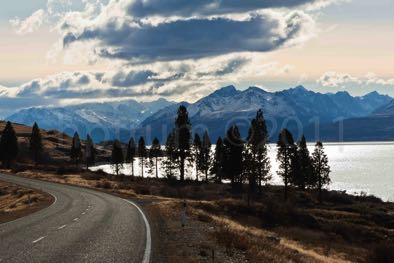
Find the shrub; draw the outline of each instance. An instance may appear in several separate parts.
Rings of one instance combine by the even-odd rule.
[[[394,262],[394,245],[384,244],[379,244],[381,245],[377,245],[370,253],[368,258],[368,262],[375,263],[390,263]]]

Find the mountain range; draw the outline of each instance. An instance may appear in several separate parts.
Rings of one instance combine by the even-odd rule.
[[[234,124],[239,125],[242,136],[246,136],[249,124],[258,109],[263,109],[270,135],[271,141],[275,141],[280,130],[285,127],[289,128],[297,138],[303,133],[307,133],[308,139],[313,140],[317,138],[334,140],[337,136],[332,134],[336,129],[335,125],[339,125],[341,120],[353,120],[366,119],[370,121],[384,114],[394,117],[394,104],[391,97],[374,92],[361,96],[352,96],[346,91],[325,94],[308,90],[301,86],[277,92],[269,92],[257,87],[251,87],[242,91],[238,90],[233,86],[228,86],[217,90],[209,95],[193,103],[185,102],[176,103],[167,101],[163,99],[146,103],[132,100],[121,102],[95,103],[53,108],[35,108],[25,109],[12,115],[6,119],[19,123],[30,125],[35,121],[44,129],[56,129],[71,134],[77,130],[83,138],[89,131],[96,142],[117,137],[126,142],[130,136],[138,137],[144,135],[149,143],[156,136],[164,143],[168,133],[172,130],[178,107],[183,104],[187,107],[194,132],[202,133],[207,129],[213,141],[224,135],[227,128]],[[356,133],[355,137],[364,138]],[[392,105],[391,112],[388,105]],[[319,128],[318,133],[315,128]]]
[[[85,138],[87,133],[91,134],[95,142],[99,142],[105,140],[111,140],[119,136],[119,133],[137,128],[140,123],[152,114],[165,107],[174,104],[164,99],[160,99],[152,102],[139,102],[132,100],[117,102],[89,103],[77,105],[73,105],[64,107],[39,107],[24,109],[6,118],[10,121],[31,126],[36,121],[41,128],[45,129],[62,131],[71,136],[77,131],[82,138]]]

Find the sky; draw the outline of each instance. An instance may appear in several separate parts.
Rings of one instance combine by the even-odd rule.
[[[250,86],[258,86],[270,91],[282,90],[300,85],[317,92],[328,92],[347,91],[353,95],[363,95],[374,90],[394,96],[394,1],[388,0],[226,0],[15,0],[2,1],[0,11],[0,118],[24,107],[41,106],[57,106],[88,102],[134,99],[144,101],[160,98],[177,101],[194,101],[223,86],[231,84],[242,90]]]

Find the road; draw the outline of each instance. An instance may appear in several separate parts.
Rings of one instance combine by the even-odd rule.
[[[141,210],[132,202],[104,193],[87,189],[18,177],[7,175],[0,175],[0,180],[15,183],[19,185],[39,189],[54,196],[56,201],[49,207],[28,216],[0,225],[0,262],[110,262],[127,262],[150,263],[151,240],[149,223]]]

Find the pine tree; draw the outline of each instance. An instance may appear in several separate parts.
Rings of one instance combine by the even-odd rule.
[[[129,142],[128,143],[126,157],[126,161],[131,164],[132,176],[133,178],[134,176],[134,163],[136,152],[136,147],[135,143],[134,138],[130,138]]]
[[[140,137],[138,144],[138,157],[140,158],[141,172],[141,176],[143,179],[144,175],[144,171],[145,159],[147,156],[147,151],[144,138],[142,137]]]
[[[270,173],[270,167],[271,169],[270,161],[268,155],[267,142],[268,144],[268,134],[262,110],[259,110],[256,114],[256,118],[252,119],[247,138],[247,142],[244,153],[244,159],[245,163],[244,168],[245,175],[247,176],[249,183],[250,191],[255,192],[257,185],[261,190],[262,182],[267,182],[271,178]]]
[[[206,130],[203,136],[201,151],[201,155],[200,168],[203,173],[204,173],[205,177],[205,181],[208,182],[208,174],[211,163],[211,147],[212,145],[207,131]]]
[[[88,133],[85,145],[85,153],[86,169],[88,169],[90,165],[94,164],[95,162],[96,153],[95,146],[92,139],[90,135]]]
[[[242,172],[242,162],[244,142],[241,138],[238,127],[235,125],[228,129],[226,136],[224,140],[225,155],[224,168],[224,172],[227,178],[230,179],[233,190],[237,190],[237,191],[241,190],[243,181]]]
[[[33,126],[32,131],[30,138],[30,151],[33,157],[33,160],[36,166],[40,161],[41,161],[43,149],[42,139],[41,135],[40,130],[36,122],[35,122]]]
[[[219,137],[216,143],[215,150],[213,158],[212,165],[210,170],[213,175],[214,173],[215,178],[215,182],[220,183],[222,182],[223,177],[223,173],[225,158],[225,151],[222,138],[220,137]]]
[[[162,153],[161,146],[159,140],[156,138],[154,138],[153,142],[152,140],[152,145],[150,151],[150,158],[154,164],[155,170],[155,174],[156,178],[159,178],[158,170],[158,166],[159,158],[161,157]]]
[[[306,140],[304,134],[298,144],[297,150],[298,162],[298,166],[299,172],[295,174],[295,176],[293,179],[293,184],[297,186],[297,187],[301,189],[305,189],[306,186],[310,185],[312,179],[313,173],[312,160],[308,149],[307,146]]]
[[[280,162],[278,174],[283,178],[284,184],[284,188],[285,198],[287,201],[288,190],[288,186],[290,182],[290,177],[293,171],[292,162],[296,153],[296,148],[292,134],[286,129],[283,129],[279,135],[279,137],[277,145],[278,149],[277,154],[277,160]]]
[[[191,125],[189,120],[188,113],[186,107],[183,105],[179,107],[175,124],[175,136],[176,154],[179,159],[180,180],[184,182],[185,176],[185,165],[187,158],[189,158],[191,154],[190,148],[191,144]]]
[[[123,165],[124,159],[122,147],[120,141],[116,140],[113,143],[112,153],[111,158],[111,162],[112,164],[116,175],[118,176],[121,168],[123,168]]]
[[[177,158],[176,155],[175,135],[175,131],[172,131],[168,136],[166,141],[165,148],[165,158],[163,162],[163,165],[164,171],[168,179],[175,177],[173,171],[176,167]]]
[[[70,154],[71,160],[74,161],[77,168],[80,161],[82,158],[82,150],[80,138],[78,133],[76,131],[72,139],[72,144]]]
[[[202,144],[200,136],[196,133],[193,141],[192,150],[192,155],[195,162],[196,174],[196,181],[199,181],[199,170],[200,172],[202,157],[201,159],[202,151]]]
[[[317,183],[317,187],[319,195],[319,202],[322,202],[322,188],[326,185],[328,185],[331,181],[329,175],[331,171],[328,162],[328,158],[324,151],[324,148],[322,142],[318,141],[315,146],[315,148],[313,154],[312,153],[314,175],[316,179]]]
[[[3,164],[8,170],[11,166],[11,162],[17,158],[18,154],[18,146],[17,137],[12,125],[11,122],[7,122],[0,139],[0,150],[1,156],[0,156]]]

